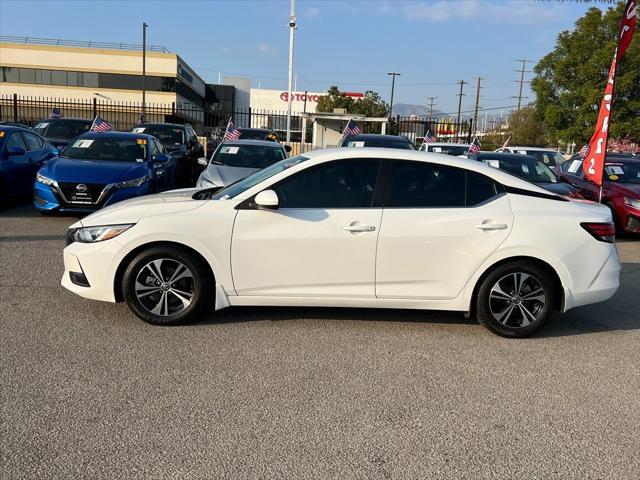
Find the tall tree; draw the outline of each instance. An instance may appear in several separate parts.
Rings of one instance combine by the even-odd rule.
[[[530,106],[519,109],[521,110],[514,112],[510,115],[509,124],[511,135],[510,144],[515,145],[540,146],[545,146],[548,144],[543,123],[538,119],[534,107]]]
[[[318,112],[333,112],[334,108],[342,108],[346,109],[348,113],[362,115],[372,117],[387,117],[388,105],[382,99],[378,93],[373,91],[366,91],[364,97],[360,99],[355,99],[340,92],[337,86],[331,86],[326,95],[320,97],[316,108]]]
[[[615,51],[624,2],[604,12],[594,7],[576,22],[574,30],[561,32],[558,37],[555,49],[537,63],[531,86],[536,95],[536,114],[543,123],[551,141],[586,143],[593,134],[610,64]],[[636,37],[618,66],[616,81],[616,87],[610,133],[610,138],[627,137],[640,143],[640,37],[636,31]]]

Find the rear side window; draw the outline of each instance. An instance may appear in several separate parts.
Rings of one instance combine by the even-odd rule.
[[[496,184],[492,179],[480,174],[453,167],[415,162],[397,162],[392,166],[386,194],[385,207],[396,208],[451,208],[477,205],[490,199],[497,194],[498,188]]]

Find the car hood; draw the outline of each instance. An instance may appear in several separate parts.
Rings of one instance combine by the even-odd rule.
[[[560,195],[566,195],[576,191],[575,188],[565,183],[541,182],[535,184],[547,190]]]
[[[81,220],[79,224],[83,226],[91,226],[136,223],[144,217],[183,212],[195,209],[207,202],[207,200],[194,200],[192,197],[195,192],[202,189],[187,188],[159,193],[122,201],[97,211]]]
[[[258,168],[235,167],[223,165],[210,164],[202,175],[216,186],[226,186],[244,178],[259,170]]]
[[[146,163],[90,160],[84,160],[56,157],[48,162],[43,168],[42,174],[50,178],[59,182],[96,183],[101,183],[108,184],[138,178],[148,174],[148,168]]]

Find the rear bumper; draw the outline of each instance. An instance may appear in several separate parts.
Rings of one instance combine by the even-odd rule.
[[[619,288],[621,267],[616,248],[612,245],[608,256],[595,275],[585,287],[579,289],[565,290],[565,299],[563,312],[573,308],[605,301],[611,298]]]

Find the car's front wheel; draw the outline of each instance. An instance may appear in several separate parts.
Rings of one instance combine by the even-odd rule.
[[[557,287],[553,279],[547,271],[534,263],[525,261],[516,261],[501,265],[488,274],[484,279],[478,291],[476,307],[478,321],[497,334],[509,337],[520,337],[528,335],[540,328],[549,318],[553,312],[557,296]]]
[[[126,268],[123,278],[124,299],[133,313],[146,322],[155,325],[175,325],[189,323],[207,306],[208,296],[212,294],[209,276],[201,261],[191,253],[178,247],[170,246],[157,246],[144,251],[135,256]]]

